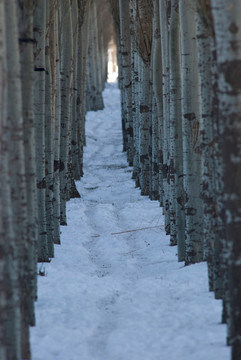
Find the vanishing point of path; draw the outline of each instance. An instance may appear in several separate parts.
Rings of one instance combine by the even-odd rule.
[[[142,196],[131,178],[131,168],[127,165],[126,156],[122,151],[122,142],[119,91],[116,86],[109,84],[104,93],[106,108],[102,111],[88,113],[86,127],[87,144],[84,160],[84,177],[76,184],[82,198],[70,200],[67,207],[68,227],[62,227],[62,246],[55,246],[55,257],[50,264],[39,265],[46,276],[39,277],[38,301],[36,305],[36,314],[37,326],[31,330],[32,360],[198,360],[228,360],[230,351],[225,345],[226,327],[220,324],[221,312],[221,303],[213,298],[213,294],[208,292],[206,263],[186,267],[177,261],[176,248],[169,246],[169,238],[165,234],[162,226],[164,221],[159,203]],[[150,229],[139,230],[146,227]]]

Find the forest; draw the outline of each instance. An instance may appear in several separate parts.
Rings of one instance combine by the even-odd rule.
[[[66,225],[66,202],[72,198],[81,197],[74,182],[83,176],[83,154],[86,143],[85,132],[85,117],[87,112],[100,110],[104,107],[102,94],[107,78],[108,49],[111,43],[116,45],[119,72],[118,83],[121,93],[123,146],[129,165],[133,167],[132,177],[141,194],[159,202],[165,217],[165,231],[170,237],[170,246],[177,245],[178,261],[184,261],[186,266],[203,261],[207,263],[209,288],[217,299],[222,299],[223,309],[221,321],[227,324],[227,343],[232,349],[232,360],[241,360],[241,189],[240,185],[241,173],[241,2],[237,0],[9,0],[0,0],[0,250],[0,360],[31,359],[29,335],[29,327],[35,325],[35,303],[37,295],[38,262],[49,262],[54,256],[54,244],[60,244],[60,225]]]

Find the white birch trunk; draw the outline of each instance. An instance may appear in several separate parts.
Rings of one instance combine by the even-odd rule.
[[[233,1],[229,3],[223,0],[217,1],[211,0],[214,22],[217,50],[217,63],[219,76],[218,81],[219,115],[219,121],[218,125],[219,131],[219,142],[221,159],[220,164],[220,192],[219,197],[221,195],[218,208],[219,215],[224,225],[224,231],[219,234],[222,245],[222,251],[223,261],[226,267],[226,272],[224,278],[224,296],[227,313],[226,320],[228,324],[228,342],[232,347],[232,360],[240,359],[241,355],[241,314],[240,299],[241,295],[240,276],[240,268],[241,250],[240,246],[241,216],[241,200],[240,184],[241,154],[240,150],[241,128],[241,84],[240,80],[241,68],[241,20],[240,16],[241,10],[241,5],[240,1]]]
[[[169,86],[169,50],[168,17],[167,0],[159,0],[160,21],[161,41],[162,65],[162,76],[163,92],[162,96],[163,102],[163,142],[162,146],[163,162],[162,170],[163,180],[163,206],[165,217],[165,225],[166,233],[170,235],[170,221],[169,202],[171,194],[169,190],[169,163],[170,159],[169,146]]]
[[[186,239],[186,264],[203,261],[203,216],[202,205],[200,197],[201,173],[200,126],[200,86],[198,65],[195,14],[195,6],[191,0],[184,0],[179,3],[180,9],[179,13],[180,17],[181,41],[182,65],[182,116],[183,138],[183,159],[184,181],[184,205],[186,221],[185,235]]]
[[[32,287],[27,278],[32,278],[31,265],[27,248],[32,245],[27,236],[27,204],[26,187],[23,126],[22,107],[22,99],[20,75],[20,60],[18,38],[19,38],[18,29],[17,12],[15,0],[10,0],[4,4],[5,11],[6,33],[7,67],[7,113],[8,137],[9,145],[8,149],[9,161],[9,171],[11,191],[11,198],[13,213],[13,227],[17,250],[17,258],[18,266],[17,268],[20,294],[21,326],[20,332],[21,336],[21,358],[30,359],[29,328],[30,320],[29,294],[31,293]]]
[[[60,72],[60,56],[59,33],[59,8],[55,11],[54,34],[55,57],[54,65],[55,77],[55,100],[54,109],[55,117],[54,142],[54,195],[53,206],[54,228],[54,241],[56,244],[60,244],[60,163],[60,143],[61,129],[60,125],[61,119],[61,95]]]
[[[176,239],[178,247],[178,261],[185,261],[185,219],[183,197],[183,157],[182,134],[182,123],[181,100],[181,61],[180,38],[179,11],[179,0],[173,0],[172,2],[170,24],[170,46],[169,50],[170,54],[170,123],[173,131],[171,141],[172,139],[174,149],[173,150],[174,168],[175,170],[173,175],[175,188],[175,196],[174,201],[176,228]]]
[[[122,84],[123,99],[122,106],[122,117],[125,123],[124,127],[126,142],[127,159],[131,167],[133,164],[133,131],[132,108],[132,99],[131,76],[131,49],[130,26],[130,9],[128,0],[119,0],[120,18],[120,48],[122,60],[121,59],[122,67],[122,75],[123,79]]]
[[[34,51],[34,109],[35,131],[36,157],[36,167],[37,189],[38,220],[38,261],[49,261],[48,253],[47,240],[46,217],[45,197],[46,189],[45,166],[45,47],[46,13],[46,0],[38,0],[34,16],[34,38],[35,42]]]
[[[30,320],[31,325],[35,325],[34,304],[36,298],[37,288],[37,281],[36,277],[37,269],[37,242],[38,238],[37,215],[36,188],[36,168],[35,145],[35,131],[34,124],[33,101],[33,71],[34,67],[33,50],[33,5],[32,1],[26,1],[22,7],[18,6],[19,22],[19,34],[20,52],[21,74],[22,107],[23,115],[24,144],[25,160],[27,205],[27,237],[29,240],[29,245],[27,249],[28,253],[29,264],[31,267],[31,276],[29,279],[29,285],[31,288],[31,292],[28,297],[29,298]]]
[[[21,358],[20,315],[19,288],[18,277],[17,251],[13,228],[13,217],[11,199],[11,190],[9,174],[8,140],[7,113],[7,61],[6,38],[6,31],[4,1],[0,1],[0,36],[1,40],[0,45],[0,77],[1,81],[0,94],[0,177],[1,183],[0,202],[2,207],[1,218],[0,236],[1,256],[1,281],[0,292],[2,316],[0,328],[2,351],[1,355],[7,360],[8,357],[17,358]]]
[[[71,13],[70,0],[66,0],[61,3],[61,131],[60,154],[60,184],[61,200],[60,209],[61,225],[67,225],[66,214],[66,203],[69,199],[69,171],[68,166],[70,142],[71,118],[71,89],[73,85],[72,71],[73,57],[73,48],[72,25],[72,18]]]
[[[53,213],[53,176],[54,168],[53,170],[54,147],[53,139],[54,129],[54,124],[52,100],[52,77],[50,57],[52,55],[50,52],[50,38],[51,24],[53,20],[50,17],[51,5],[51,1],[47,3],[46,12],[46,33],[45,56],[45,112],[45,165],[46,187],[46,191],[45,193],[46,197],[45,201],[46,211],[46,229],[47,235],[48,257],[54,257],[54,241],[53,236],[54,236]]]

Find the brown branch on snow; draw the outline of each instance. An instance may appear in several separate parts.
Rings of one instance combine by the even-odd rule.
[[[123,231],[115,233],[111,233],[111,235],[116,235],[123,234],[125,233],[138,231],[143,230],[158,228],[160,228],[164,227],[164,225],[160,225],[158,226],[145,227],[141,228],[135,229]]]

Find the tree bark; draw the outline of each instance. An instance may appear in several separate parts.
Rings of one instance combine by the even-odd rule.
[[[183,159],[184,181],[184,204],[186,223],[185,233],[186,241],[186,264],[203,261],[203,216],[202,205],[200,197],[201,175],[201,160],[200,137],[200,85],[198,65],[196,32],[195,15],[195,4],[190,0],[184,0],[179,3],[180,9],[179,13],[180,17],[181,41],[182,65],[182,121],[183,143]]]
[[[240,42],[241,34],[241,20],[239,15],[241,11],[241,4],[238,0],[228,4],[224,0],[219,1],[211,0],[217,48],[217,63],[219,76],[218,81],[219,115],[219,143],[221,154],[220,171],[221,175],[220,184],[220,196],[222,192],[222,197],[218,207],[218,211],[224,225],[224,231],[219,234],[222,245],[223,260],[226,267],[226,275],[224,278],[224,295],[226,303],[227,312],[228,334],[228,342],[232,347],[232,360],[241,358],[241,313],[240,300],[241,294],[240,269],[241,249],[240,244],[241,216],[240,218],[241,208],[240,176],[241,162],[240,144],[241,134],[240,126],[241,120],[241,84],[240,80],[241,68],[241,46]]]
[[[46,216],[46,208],[45,204],[46,198],[46,188],[45,165],[45,70],[45,47],[46,25],[46,0],[40,0],[42,1],[37,1],[37,3],[34,15],[34,110],[36,155],[36,167],[37,189],[38,219],[38,260],[44,262],[48,262],[49,260],[47,241]]]

